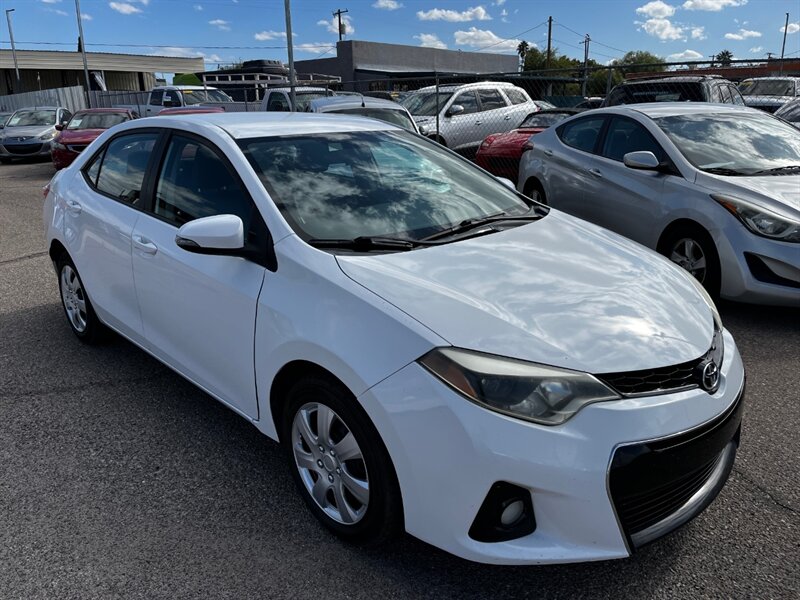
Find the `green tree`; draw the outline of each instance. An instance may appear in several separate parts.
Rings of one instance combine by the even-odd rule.
[[[526,53],[527,53],[530,47],[527,41],[521,40],[517,47],[517,53],[522,61],[524,61]]]
[[[664,58],[647,51],[639,50],[627,52],[622,58],[612,61],[612,66],[621,67],[630,67],[622,71],[635,72],[661,72],[666,70],[666,67],[658,64],[666,62]]]
[[[543,70],[547,67],[547,52],[534,47],[529,49],[526,53],[524,61],[524,70],[528,71]],[[559,55],[558,48],[554,47],[551,50],[550,69],[572,69],[582,64],[579,60],[570,58],[565,55]]]
[[[201,80],[193,73],[176,73],[173,78],[172,85],[202,85]]]
[[[715,56],[715,60],[719,62],[724,67],[730,66],[732,61],[734,57],[732,52],[726,49],[720,52]]]

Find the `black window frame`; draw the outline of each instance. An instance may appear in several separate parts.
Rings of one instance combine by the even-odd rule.
[[[602,143],[605,137],[605,133],[609,124],[609,115],[601,114],[588,114],[577,119],[571,120],[569,122],[558,125],[555,129],[558,138],[561,144],[573,150],[597,156]],[[598,135],[593,148],[589,151],[570,145],[563,140],[563,133],[564,129],[576,123],[596,119],[601,119],[602,121]]]
[[[507,98],[501,92],[498,88],[479,88],[475,90],[474,89],[479,108],[478,113],[504,109],[509,107],[509,104],[507,104]],[[484,108],[482,99],[481,98],[481,92],[494,92],[500,99],[503,103],[503,105],[498,107],[490,108]]]

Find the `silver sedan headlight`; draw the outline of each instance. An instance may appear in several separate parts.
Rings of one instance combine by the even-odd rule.
[[[53,130],[39,136],[39,140],[43,141],[47,141],[51,140],[57,136],[58,132],[59,131]]]
[[[800,222],[787,215],[783,215],[738,198],[721,194],[713,194],[710,196],[735,216],[753,233],[769,238],[789,242],[800,242]]]
[[[596,402],[619,399],[619,395],[590,374],[455,348],[448,347],[434,349],[419,359],[419,363],[438,378],[473,402],[499,413],[545,425],[557,425],[565,422],[573,416],[585,405]]]

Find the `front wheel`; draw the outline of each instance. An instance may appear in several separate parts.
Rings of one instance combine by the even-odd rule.
[[[704,286],[711,296],[715,297],[719,294],[721,279],[721,272],[718,254],[710,235],[698,227],[691,227],[674,231],[661,243],[661,253],[688,272]]]
[[[290,389],[284,414],[282,440],[287,449],[293,477],[305,502],[322,524],[345,540],[362,545],[373,545],[385,542],[395,536],[402,528],[402,511],[399,487],[388,453],[372,423],[352,395],[335,380],[324,378],[309,378],[299,382]]]

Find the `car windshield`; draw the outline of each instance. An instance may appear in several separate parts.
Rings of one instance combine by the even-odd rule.
[[[404,99],[402,103],[413,116],[435,116],[437,112],[437,108],[441,110],[453,94],[451,93],[439,92],[437,105],[437,94],[434,92],[419,92],[411,95]]]
[[[661,102],[680,102],[689,101],[700,102],[704,101],[701,85],[693,82],[644,82],[632,84],[623,84],[613,89],[609,96],[607,106],[623,104]]]
[[[295,93],[296,111],[301,112],[306,112],[310,110],[310,103],[314,100],[320,98],[324,98],[332,96],[334,92],[318,91],[296,91]]]
[[[795,96],[795,85],[793,80],[787,79],[767,79],[765,80],[754,80],[742,83],[739,89],[743,96]]]
[[[738,112],[729,115],[708,113],[679,115],[655,118],[655,123],[663,130],[689,162],[699,169],[726,175],[748,175],[761,171],[800,164],[800,131],[766,113],[747,114]]]
[[[107,129],[130,119],[126,113],[77,113],[68,123],[66,129],[71,130],[96,129]]]
[[[524,120],[520,126],[520,128],[547,128],[554,124],[559,122],[572,114],[567,112],[549,112],[547,113],[534,113],[530,115]]]
[[[396,125],[413,132],[417,132],[413,122],[406,113],[402,110],[387,108],[376,108],[364,107],[366,108],[356,107],[358,108],[338,109],[330,112],[345,114],[353,114],[376,119]]]
[[[297,233],[304,239],[354,239],[364,236],[384,236],[418,239],[446,230],[467,220],[505,213],[512,215],[527,213],[531,207],[522,198],[492,177],[432,142],[405,131],[393,130],[247,139],[239,142],[245,154],[278,207]]]
[[[181,90],[186,105],[194,105],[206,102],[231,102],[232,98],[225,93],[219,90],[210,89],[208,90]]]
[[[56,110],[31,110],[29,111],[18,111],[9,119],[6,125],[8,127],[37,126],[47,126],[56,124]]]

